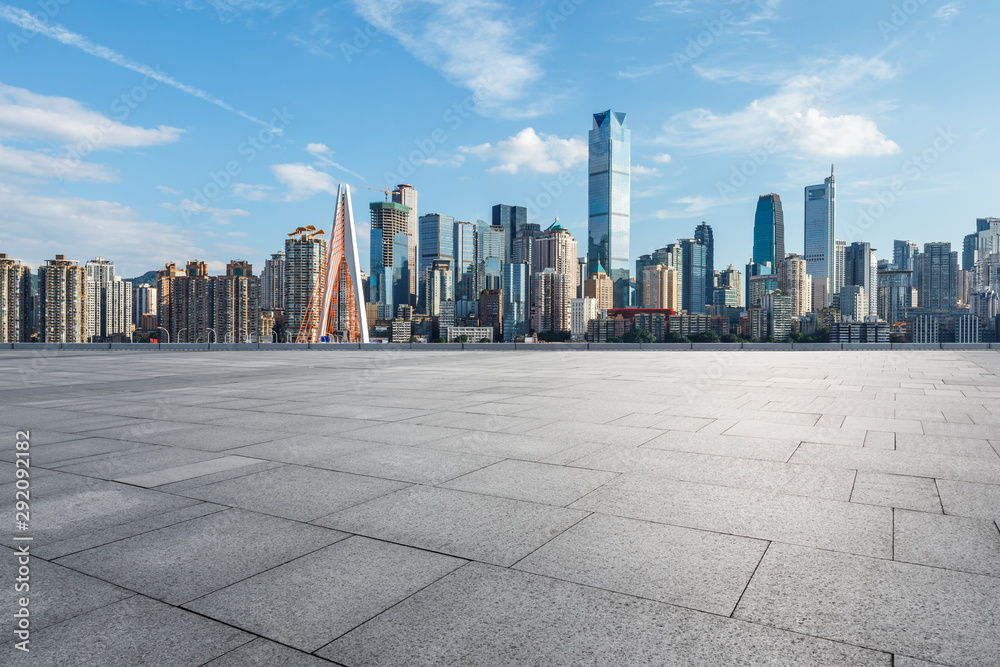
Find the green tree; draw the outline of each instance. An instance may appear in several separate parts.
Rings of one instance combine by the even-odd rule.
[[[479,340],[480,343],[491,343],[492,341],[488,338],[485,337]]]
[[[724,343],[736,343],[743,342],[743,340],[735,334],[729,333],[721,337],[720,341]]]
[[[706,331],[704,332],[698,332],[691,335],[690,338],[691,342],[696,343],[715,343],[720,341],[720,337],[716,332],[710,331]]]
[[[462,343],[468,343],[469,341],[468,336],[464,334],[462,334],[456,338],[455,342]]]
[[[668,332],[665,336],[664,342],[669,343],[690,343],[692,342],[689,338],[685,337],[677,332]]]

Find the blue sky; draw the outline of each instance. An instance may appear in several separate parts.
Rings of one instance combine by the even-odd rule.
[[[0,1],[0,250],[35,266],[59,252],[82,262],[100,254],[114,261],[126,278],[175,260],[204,259],[217,272],[233,257],[251,260],[257,271],[297,225],[329,226],[337,182],[379,188],[409,181],[419,190],[419,212],[488,219],[493,203],[526,205],[533,220],[547,225],[556,215],[586,247],[586,139],[593,113],[610,108],[627,113],[632,132],[632,258],[685,236],[703,219],[716,230],[716,266],[745,265],[752,246],[752,222],[758,195],[776,191],[784,202],[787,251],[802,252],[803,187],[823,181],[835,161],[838,185],[838,238],[870,241],[887,258],[894,238],[959,243],[978,217],[999,216],[996,110],[1000,105],[995,44],[1000,6],[969,0],[844,0],[832,4],[786,0],[659,0],[623,4],[588,0],[497,2],[489,0],[114,0],[98,3],[75,0]],[[353,200],[367,230],[367,202],[381,200],[380,193],[355,188]],[[367,233],[360,253],[367,265]]]

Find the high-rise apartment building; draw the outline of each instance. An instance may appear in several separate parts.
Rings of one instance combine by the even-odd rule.
[[[862,285],[847,284],[841,289],[839,297],[840,312],[843,320],[850,321],[862,321],[869,316],[870,304],[869,296]]]
[[[836,234],[836,189],[834,172],[831,168],[831,174],[822,184],[805,187],[804,255],[807,263],[808,272],[812,277],[814,285],[818,285],[818,294],[820,301],[816,304],[817,310],[830,304],[830,296],[838,284],[836,272],[835,244]],[[826,295],[822,294],[825,285]]]
[[[157,302],[158,326],[168,333],[174,330],[173,315],[170,305],[173,294],[174,279],[184,276],[183,270],[177,268],[176,262],[167,262],[164,269],[157,272],[156,292]],[[170,342],[176,342],[171,337]]]
[[[476,296],[475,292],[476,274],[476,224],[469,222],[455,221],[453,234],[454,244],[453,250],[455,287],[456,317],[461,318],[467,318],[476,312]]]
[[[844,287],[855,285],[862,288],[867,298],[869,311],[867,315],[878,316],[877,296],[878,292],[878,262],[874,251],[867,242],[855,242],[846,248],[844,267]]]
[[[418,284],[419,280],[415,270],[418,265],[419,221],[417,204],[418,192],[410,184],[399,184],[392,193],[392,202],[406,206],[409,210],[407,217],[407,226],[406,230],[408,250],[407,255],[407,265],[410,270],[408,293],[410,305],[416,306],[419,288]]]
[[[571,307],[571,335],[574,340],[580,340],[586,336],[590,322],[599,318],[599,313],[596,300],[588,297],[579,297],[572,300]]]
[[[717,273],[716,277],[713,304],[718,307],[730,307],[737,308],[742,306],[742,298],[743,294],[742,279],[740,272],[731,264],[724,271]]]
[[[503,341],[508,342],[515,342],[517,338],[525,336],[528,332],[529,312],[529,265],[525,263],[511,263],[504,266],[504,282],[502,295],[503,301]]]
[[[979,231],[965,236],[963,240],[963,247],[961,268],[962,270],[971,272],[975,270],[975,265],[977,260],[979,240]]]
[[[813,311],[812,296],[812,280],[807,271],[807,262],[800,256],[794,253],[788,255],[778,266],[777,285],[779,290],[788,293],[791,297],[791,312],[793,317],[801,317]]]
[[[477,300],[480,293],[485,290],[502,288],[503,275],[502,270],[503,265],[506,261],[508,243],[505,238],[505,231],[503,227],[488,224],[482,220],[477,220],[475,239],[475,270],[474,293]]]
[[[660,264],[645,267],[642,276],[643,308],[668,309],[679,311],[677,288],[677,272],[675,268]]]
[[[598,263],[595,272],[585,281],[584,288],[584,297],[594,299],[598,312],[614,308],[613,299],[613,284],[602,266]]]
[[[226,275],[213,278],[214,318],[214,341],[236,343],[259,342],[260,310],[258,298],[260,290],[259,278],[254,276],[252,267],[248,262],[233,260],[227,266]]]
[[[47,260],[46,265],[39,267],[39,291],[36,306],[38,341],[48,343],[79,343],[86,342],[87,327],[86,314],[86,273],[84,267],[80,267],[76,262],[66,259],[64,255],[57,254],[53,260]]]
[[[325,257],[327,252],[327,241],[318,234],[302,233],[285,239],[285,295],[284,299],[285,311],[285,342],[308,342],[311,335],[311,323],[318,322],[320,316],[321,298],[323,287]]]
[[[432,262],[439,259],[446,259],[450,262],[454,261],[456,223],[454,217],[435,213],[420,216],[419,221],[418,280],[425,280]],[[423,292],[425,287],[421,286],[418,290],[420,297],[417,310],[426,311],[427,307]]]
[[[917,305],[916,291],[912,286],[912,270],[887,269],[878,271],[878,295],[877,299],[878,317],[890,324],[905,322],[907,310]]]
[[[216,340],[209,330],[214,328],[215,316],[214,283],[209,275],[206,262],[197,260],[187,261],[184,272],[181,276],[173,279],[170,289],[170,319],[172,328],[169,332],[171,342],[194,343],[212,342]]]
[[[845,272],[846,252],[847,246],[846,241],[839,239],[835,239],[835,247],[834,251],[835,263],[835,273],[836,275],[834,287],[832,294],[838,294],[841,288],[845,283]]]
[[[131,338],[133,317],[132,298],[132,282],[122,281],[121,277],[116,275],[114,264],[103,257],[98,257],[94,260],[88,261],[85,266],[86,277],[87,341],[107,340],[117,336]]]
[[[10,258],[6,253],[0,253],[0,343],[28,342],[31,336],[30,311],[31,285],[30,268],[18,261]]]
[[[496,341],[502,340],[503,330],[503,294],[502,289],[487,289],[480,293],[478,310],[480,327],[489,327],[493,329],[493,340]]]
[[[283,310],[285,294],[285,252],[277,252],[265,261],[265,266],[261,274],[260,281],[261,285],[260,306],[262,310]]]
[[[749,308],[751,306],[759,306],[759,299],[764,293],[758,291],[752,293],[751,289],[753,280],[762,276],[774,276],[775,290],[776,288],[776,281],[775,268],[771,263],[759,264],[752,261],[746,265],[745,296],[745,306]],[[818,303],[814,299],[814,306]]]
[[[156,287],[146,283],[144,283],[133,287],[132,294],[132,323],[136,329],[143,329],[143,315],[147,316],[158,317],[159,311],[158,291]]]
[[[609,111],[593,114],[593,129],[589,132],[588,247],[589,273],[594,273],[598,264],[604,266],[614,285],[614,307],[624,308],[630,305],[630,134],[625,113]]]
[[[552,268],[545,268],[544,270],[533,275],[533,287],[532,291],[534,300],[532,315],[532,328],[538,333],[551,332],[571,332],[572,301],[575,293],[573,281],[573,276],[561,273]]]
[[[424,281],[426,286],[426,308],[428,316],[445,319],[451,316],[450,326],[454,324],[454,278],[452,272],[450,259],[444,258],[433,260],[427,270]]]
[[[758,201],[754,223],[752,262],[758,264],[770,263],[773,267],[785,257],[783,211],[780,196],[773,193],[767,195],[761,195]]]
[[[393,202],[372,202],[369,207],[371,216],[369,298],[379,304],[379,317],[383,319],[392,319],[396,313],[396,307],[403,303],[409,304],[410,292],[409,275],[402,276],[402,267],[408,267],[410,246],[409,227],[410,208],[405,205]],[[403,257],[397,257],[396,250],[401,241],[408,248]],[[452,221],[448,221],[448,253],[451,249],[450,237]],[[422,236],[419,245],[424,245]],[[401,285],[400,280],[406,280]]]
[[[518,233],[527,223],[527,207],[498,204],[492,207],[492,226],[503,228],[507,246],[505,252],[507,258],[513,257],[514,241]]]

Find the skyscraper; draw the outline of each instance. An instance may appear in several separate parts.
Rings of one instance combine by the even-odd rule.
[[[261,275],[261,292],[260,307],[264,310],[284,310],[285,278],[285,252],[277,252],[265,261],[265,266]]]
[[[835,249],[836,191],[834,171],[831,167],[831,174],[822,184],[805,187],[804,243],[805,247],[804,257],[807,263],[808,271],[818,288],[816,293],[821,299],[816,308],[826,307],[830,302],[830,296],[837,286]],[[822,292],[825,285],[825,296]]]
[[[29,303],[31,294],[30,269],[19,261],[9,258],[6,253],[0,253],[0,343],[28,342],[30,336]]]
[[[400,261],[395,259],[396,250],[398,242],[397,234],[408,234],[410,207],[394,202],[374,202],[370,204],[371,224],[370,251],[370,299],[379,304],[379,317],[383,319],[391,319],[395,316],[399,298],[403,292],[409,294],[409,275],[405,276],[405,290],[398,284],[393,281],[401,278],[397,275],[394,280],[394,270],[398,273]],[[450,254],[451,245],[450,238],[452,221],[448,222],[448,250]],[[408,263],[410,243],[407,238],[407,263]],[[409,295],[404,302],[409,303]],[[422,247],[423,238],[419,240]]]
[[[39,268],[39,290],[36,312],[38,324],[38,342],[79,343],[86,342],[87,325],[86,318],[86,270],[62,255],[56,255],[54,260],[47,260],[46,265]]]
[[[455,219],[451,216],[434,213],[420,216],[419,223],[419,256],[417,268],[419,275],[419,280],[426,280],[427,272],[434,260],[443,259],[453,262],[455,225]],[[417,289],[420,294],[417,310],[426,310],[426,305],[423,296],[423,286]]]
[[[703,221],[695,230],[695,240],[706,247],[705,274],[705,299],[707,304],[711,304],[713,299],[715,284],[714,253],[714,237],[712,229],[710,225]]]
[[[977,258],[977,254],[979,242],[979,233],[977,232],[965,236],[963,240],[963,249],[961,266],[962,270],[971,272],[975,270],[975,265]]]
[[[835,259],[835,282],[832,294],[838,294],[840,289],[845,285],[845,271],[846,241],[839,239],[835,239],[835,249],[834,253]]]
[[[867,299],[868,315],[878,315],[878,264],[874,249],[866,242],[855,242],[846,248],[844,267],[844,287],[857,286],[862,288]]]
[[[259,278],[253,275],[252,267],[248,262],[233,260],[227,266],[226,275],[213,277],[214,316],[214,333],[213,342],[224,342],[239,343],[259,341],[260,310],[258,296],[260,291]]]
[[[588,198],[589,216],[588,223],[589,241],[588,248],[589,272],[593,274],[598,264],[606,268],[614,286],[614,307],[628,307],[630,298],[630,134],[625,113],[608,111],[593,114],[593,128],[589,134],[589,193]]]
[[[887,269],[878,271],[878,288],[877,305],[879,318],[884,320],[891,325],[896,323],[905,321],[907,309],[916,306],[916,291],[912,286],[912,270]]]
[[[414,273],[418,260],[418,212],[417,205],[418,193],[410,184],[399,184],[392,194],[392,202],[409,207],[406,233],[408,237],[408,256],[407,266],[410,267],[409,300],[410,305],[416,306],[418,291],[418,276]]]
[[[596,303],[597,312],[604,310],[613,308],[613,284],[601,265],[599,263],[594,273],[585,281],[584,288],[584,298],[592,298]]]
[[[144,283],[133,287],[132,294],[132,322],[136,329],[142,329],[142,316],[146,315],[159,316],[157,287]]]
[[[677,279],[677,272],[674,268],[660,264],[644,267],[642,278],[643,288],[643,300],[641,307],[646,308],[678,310]]]
[[[682,297],[682,307],[690,314],[705,314],[710,300],[705,291],[707,283],[706,274],[708,255],[708,246],[694,239],[683,239],[678,242],[683,252],[683,264],[681,285]]]
[[[506,250],[506,257],[509,258],[513,256],[514,241],[518,232],[527,224],[527,212],[526,207],[520,206],[514,206],[503,204],[498,204],[493,206],[492,211],[492,226],[503,228],[507,245]]]
[[[780,196],[773,193],[766,195],[760,195],[758,202],[754,222],[752,263],[760,264],[770,262],[773,267],[785,257],[783,211]]]
[[[529,307],[528,296],[529,266],[524,263],[509,263],[504,266],[503,305],[503,341],[508,342],[514,342],[518,337],[522,337],[528,333],[528,317]]]
[[[813,310],[812,297],[812,278],[807,272],[807,263],[802,257],[793,253],[778,264],[778,289],[790,294],[792,299],[791,312],[793,317],[804,316]]]
[[[505,231],[503,227],[488,224],[482,220],[477,220],[475,228],[475,267],[474,300],[478,301],[479,295],[482,291],[490,289],[501,289],[503,280],[502,267],[506,260],[508,244],[505,238]]]
[[[453,234],[454,244],[453,252],[454,262],[456,317],[461,318],[466,318],[475,313],[476,307],[475,283],[476,273],[476,225],[470,222],[455,221]]]
[[[925,243],[923,252],[920,257],[921,265],[921,283],[919,287],[919,306],[926,312],[943,314],[952,311],[958,304],[958,252],[951,252],[951,245],[948,241],[936,243]]]

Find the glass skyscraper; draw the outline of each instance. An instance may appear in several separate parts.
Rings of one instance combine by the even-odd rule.
[[[712,227],[703,221],[695,230],[695,240],[706,246],[705,269],[705,289],[704,293],[707,304],[713,303],[715,284],[714,253],[714,238]],[[637,279],[641,279],[641,275],[637,275]]]
[[[593,128],[589,134],[589,213],[588,273],[594,273],[599,264],[605,268],[614,285],[614,304],[615,308],[628,307],[630,302],[630,136],[625,113],[608,111],[593,114]]]
[[[825,303],[813,303],[817,309],[829,306],[831,294],[838,284],[836,269],[835,242],[836,198],[835,176],[831,167],[831,175],[820,185],[809,186],[805,188],[804,244],[808,273],[812,276],[814,284],[820,286],[819,294],[825,293]],[[821,289],[824,284],[826,289]]]
[[[774,267],[785,257],[783,212],[780,196],[773,193],[766,195],[761,195],[758,201],[754,224],[754,238],[752,258],[752,262],[756,264],[763,264],[768,262]]]
[[[706,267],[708,259],[708,246],[694,239],[679,240],[679,245],[683,248],[682,279],[680,288],[682,295],[682,307],[690,314],[705,314],[707,311],[706,307],[710,300],[705,291],[706,283]]]
[[[493,206],[492,211],[492,226],[497,227],[502,227],[504,231],[507,245],[506,253],[506,257],[509,258],[513,256],[514,239],[516,238],[517,232],[521,230],[527,222],[527,212],[526,207],[520,206],[512,206],[504,204],[498,204]]]
[[[453,217],[439,214],[428,214],[419,217],[419,236],[418,249],[419,259],[417,268],[419,281],[425,281],[427,277],[427,271],[431,266],[433,261],[439,259],[447,259],[451,263],[454,259],[454,243],[455,221]],[[426,311],[426,302],[424,298],[422,289],[419,289],[418,311]]]

